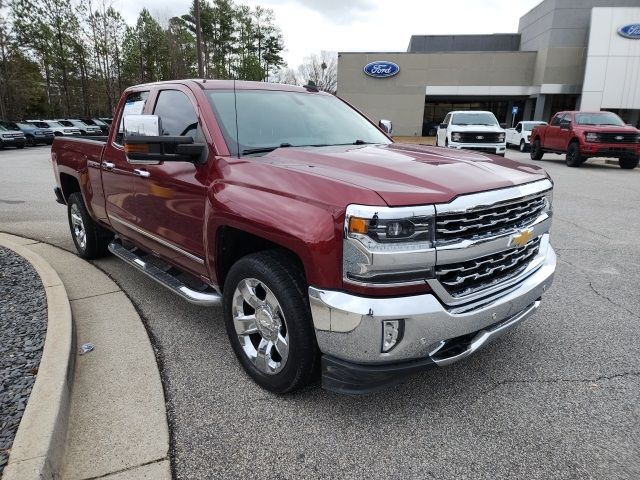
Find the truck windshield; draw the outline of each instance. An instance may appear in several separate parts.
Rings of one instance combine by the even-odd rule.
[[[230,90],[209,90],[207,94],[218,121],[231,155],[245,155],[263,153],[282,147],[372,144],[390,144],[390,140],[365,118],[336,97],[316,93],[258,90],[238,90],[234,99],[234,92]]]
[[[458,125],[462,126],[469,125],[476,125],[497,126],[499,125],[496,118],[492,113],[478,112],[469,112],[467,113],[457,113],[453,114],[452,121],[451,123],[454,125]]]
[[[596,112],[594,113],[580,113],[576,114],[576,120],[577,124],[582,125],[604,125],[625,126],[624,122],[616,115],[610,112]]]

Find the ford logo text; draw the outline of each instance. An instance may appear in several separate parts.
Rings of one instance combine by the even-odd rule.
[[[400,68],[397,64],[393,62],[383,61],[376,61],[367,64],[364,68],[364,73],[369,76],[373,77],[380,78],[390,77],[395,75],[399,72]]]
[[[619,35],[627,38],[634,39],[640,39],[640,24],[630,24],[620,27],[618,30]]]

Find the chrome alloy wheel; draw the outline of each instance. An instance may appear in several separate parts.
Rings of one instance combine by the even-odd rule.
[[[233,295],[233,321],[240,344],[246,356],[260,372],[271,375],[279,373],[286,365],[289,349],[289,335],[283,311],[276,297],[264,283],[254,278],[248,278],[240,281]]]
[[[87,240],[86,236],[86,232],[80,211],[78,206],[75,202],[71,206],[71,222],[72,226],[73,234],[80,248],[84,250],[86,247]]]

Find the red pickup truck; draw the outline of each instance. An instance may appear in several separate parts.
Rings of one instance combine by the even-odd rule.
[[[566,154],[566,164],[571,167],[580,167],[588,158],[599,157],[617,158],[622,169],[633,169],[638,166],[640,154],[640,130],[626,124],[614,113],[604,111],[592,112],[568,111],[556,113],[549,124],[536,126],[531,134],[531,144],[530,155],[532,160],[541,160],[545,152],[560,153]]]
[[[56,138],[52,148],[57,200],[66,205],[71,233],[80,256],[90,260],[109,251],[190,302],[202,305],[221,305],[230,342],[243,368],[261,387],[281,393],[301,388],[321,372],[323,387],[340,392],[367,392],[394,382],[414,371],[432,366],[444,366],[464,358],[523,321],[538,308],[542,294],[552,283],[557,258],[549,242],[552,208],[552,182],[543,169],[487,154],[394,143],[388,135],[391,122],[372,123],[346,102],[313,88],[248,82],[187,80],[136,86],[124,91],[108,138]]]

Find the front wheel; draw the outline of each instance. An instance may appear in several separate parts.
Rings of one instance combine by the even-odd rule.
[[[577,142],[573,142],[569,144],[566,154],[566,164],[570,167],[578,167],[583,164],[587,159],[580,154],[580,147]]]
[[[527,148],[527,145],[524,139],[520,141],[519,148],[520,152],[526,152]]]
[[[30,136],[29,135],[26,139],[26,143],[28,147],[33,147],[36,145],[35,138]]]
[[[619,164],[620,168],[625,169],[635,169],[638,165],[640,161],[640,157],[634,157],[636,158],[631,157],[633,158],[620,158],[619,160]]]
[[[102,257],[108,253],[107,247],[113,236],[113,234],[99,225],[92,219],[87,210],[82,195],[78,192],[70,195],[67,202],[68,210],[68,217],[69,225],[74,243],[80,257],[86,259],[92,259]]]
[[[290,256],[283,252],[275,251],[265,251],[246,256],[233,265],[225,281],[223,306],[226,329],[233,349],[244,370],[258,385],[275,393],[286,393],[302,388],[314,378],[319,364],[319,355],[307,295],[307,285],[301,270]]]
[[[533,160],[541,160],[544,154],[544,153],[541,147],[540,141],[539,139],[535,139],[532,144],[530,150],[530,158]]]

